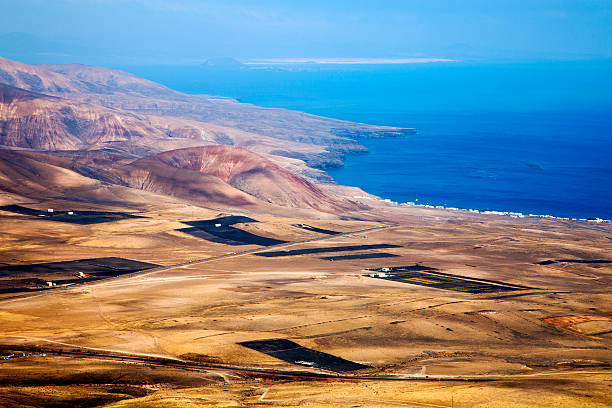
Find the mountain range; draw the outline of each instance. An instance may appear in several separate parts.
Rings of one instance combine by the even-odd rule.
[[[99,195],[99,188],[118,187],[141,190],[202,203],[223,203],[238,206],[271,205],[336,213],[363,207],[342,194],[323,169],[341,165],[345,154],[367,151],[356,139],[360,137],[386,137],[412,133],[413,129],[365,125],[280,109],[262,108],[228,98],[206,95],[188,95],[122,71],[76,64],[58,65],[28,65],[0,57],[0,188],[9,193],[28,197],[47,196],[55,190],[77,196],[87,190],[92,197]]]

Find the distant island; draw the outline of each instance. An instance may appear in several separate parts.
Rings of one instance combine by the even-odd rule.
[[[244,64],[237,60],[233,58],[229,57],[223,57],[221,58],[211,58],[206,60],[201,66],[211,68],[246,68],[245,64]]]

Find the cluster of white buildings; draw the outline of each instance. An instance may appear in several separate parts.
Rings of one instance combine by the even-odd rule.
[[[527,217],[540,218],[557,219],[561,220],[590,222],[597,223],[612,223],[612,220],[610,220],[599,218],[580,218],[556,217],[551,215],[529,214],[525,214],[518,212],[486,210],[470,209],[461,209],[454,207],[447,207],[439,205],[418,204],[414,202],[398,203],[388,199],[379,199],[379,201],[394,205],[416,207],[434,209],[444,209],[454,211],[467,211],[473,213],[488,215],[508,216],[514,218],[523,218]],[[359,199],[373,200],[373,197],[361,196],[354,196],[354,198]]]
[[[3,356],[0,357],[0,360],[7,360],[15,358],[25,357],[32,356],[39,356],[46,357],[46,353],[11,353],[11,354]]]
[[[375,278],[383,278],[390,277],[390,275],[386,273],[382,272],[380,272],[378,273],[368,274],[367,276]]]

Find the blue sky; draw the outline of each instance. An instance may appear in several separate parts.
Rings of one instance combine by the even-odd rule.
[[[87,62],[92,58],[99,58],[148,62],[152,60],[165,63],[228,56],[240,58],[325,57],[458,57],[462,55],[481,58],[541,58],[612,57],[612,0],[389,0],[385,1],[365,0],[220,0],[0,0],[0,54],[18,53],[21,41],[23,53],[37,54],[39,59],[61,57]],[[5,35],[14,32],[28,34],[22,38]]]

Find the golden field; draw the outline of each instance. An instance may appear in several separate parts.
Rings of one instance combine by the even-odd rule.
[[[254,245],[237,247],[208,241],[176,231],[186,221],[209,219],[233,212],[170,201],[166,204],[145,206],[137,214],[147,217],[90,225],[75,225],[1,213],[2,258],[12,265],[109,256],[121,257],[171,267],[62,289],[38,292],[24,297],[7,296],[0,302],[1,340],[4,346],[88,351],[150,356],[281,372],[325,371],[298,366],[236,344],[242,341],[279,338],[372,367],[350,375],[392,378],[417,378],[412,381],[267,379],[226,369],[183,370],[92,358],[30,356],[1,363],[3,404],[35,403],[43,394],[69,405],[86,393],[104,406],[229,406],[259,405],[282,406],[608,406],[610,399],[610,267],[605,264],[534,264],[546,259],[604,259],[610,248],[611,229],[608,225],[533,219],[514,219],[465,213],[379,205],[361,216],[370,220],[322,219],[291,217],[287,214],[243,213],[260,222],[235,225],[256,234],[288,241],[317,240],[281,246],[281,251],[351,245],[392,244],[400,247],[366,252],[391,252],[399,257],[377,259],[323,260],[329,253],[267,258],[248,253],[209,260],[205,258],[246,250],[268,250]],[[412,265],[416,263],[465,277],[494,280],[530,288],[506,292],[466,293],[363,276],[368,268]],[[301,223],[340,232],[384,228],[339,236],[325,235],[292,226]],[[30,204],[39,208],[72,208],[80,204],[58,201]],[[437,379],[487,379],[491,382],[441,382]],[[141,390],[111,391],[110,383]],[[191,260],[200,260],[189,265],[171,266]]]

